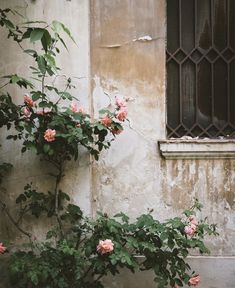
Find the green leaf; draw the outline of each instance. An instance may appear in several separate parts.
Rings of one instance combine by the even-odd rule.
[[[66,92],[61,92],[57,93],[63,98],[61,99],[67,99],[72,100],[74,98],[70,93]]]
[[[47,61],[49,65],[52,69],[56,70],[56,65],[55,58],[52,56],[48,54],[44,54],[46,55],[44,56]]]
[[[35,42],[42,39],[43,35],[45,31],[45,29],[39,28],[34,28],[30,34],[30,42]]]
[[[37,92],[33,92],[32,95],[32,99],[33,101],[37,101],[41,96],[41,92],[39,91],[35,91]]]
[[[25,202],[27,199],[25,195],[24,194],[20,194],[16,199],[16,204],[23,202]]]
[[[30,38],[31,32],[34,30],[32,28],[28,28],[24,34],[23,33],[22,39],[25,39]]]
[[[50,33],[49,34],[48,30],[45,29],[43,35],[42,39],[41,37],[41,42],[43,47],[45,51],[46,52],[47,52],[49,47],[51,46],[52,40]]]
[[[43,147],[43,151],[47,154],[50,149],[50,145],[48,144],[44,144]]]
[[[18,82],[20,79],[21,78],[16,75],[12,75],[11,80],[12,85],[13,84]]]
[[[38,64],[38,66],[42,74],[45,74],[46,72],[46,62],[43,56],[37,56],[37,60],[36,60]]]
[[[68,50],[67,46],[62,38],[58,35],[57,35],[59,39],[63,45],[66,49],[68,52]]]
[[[62,23],[58,21],[54,20],[52,23],[54,30],[56,33],[60,34],[61,31],[64,31],[75,44],[76,44],[76,43],[74,39],[71,34],[70,30]]]
[[[61,22],[62,26],[62,27],[65,33],[69,36],[72,41],[76,44],[75,40],[74,39],[71,34],[70,30],[62,23]]]
[[[63,29],[61,24],[63,24],[55,20],[53,20],[52,23],[53,28],[56,33],[60,33],[62,30]]]

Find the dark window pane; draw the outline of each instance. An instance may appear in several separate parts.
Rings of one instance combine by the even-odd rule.
[[[205,50],[210,48],[212,43],[212,38],[211,17],[211,1],[209,0],[197,0],[196,3],[196,12],[197,16],[196,21],[197,21],[196,26],[196,33],[197,45],[201,48]]]
[[[206,128],[211,122],[211,116],[212,112],[211,109],[212,105],[211,100],[212,90],[211,83],[211,65],[205,58],[198,66],[198,80],[197,84],[198,102],[197,112],[198,122],[202,127]]]
[[[167,36],[168,34],[167,48],[169,52],[174,53],[177,49],[179,46],[179,0],[171,0],[170,3],[171,1],[170,5],[167,5],[167,13],[169,21],[167,23]]]
[[[167,73],[168,77],[167,84],[167,96],[168,94],[167,103],[167,107],[169,115],[168,120],[169,125],[173,128],[175,128],[179,125],[180,121],[180,107],[179,86],[179,68],[176,62],[174,61],[170,61],[167,68]]]
[[[194,0],[181,0],[181,11],[182,9],[181,16],[181,24],[183,28],[183,29],[180,30],[182,31],[181,36],[182,47],[185,51],[189,52],[194,49],[195,44],[194,39],[195,38],[194,33]]]
[[[188,60],[182,66],[182,77],[181,81],[182,89],[182,99],[181,97],[182,105],[182,113],[183,117],[182,121],[185,126],[189,128],[191,128],[195,121],[195,83],[196,85],[195,78],[195,66],[192,62]]]
[[[214,43],[215,47],[219,50],[223,50],[227,45],[227,1],[223,0],[214,0],[214,7],[213,11],[214,21],[213,33],[214,39]]]
[[[217,126],[221,128],[222,127],[226,124],[227,118],[227,80],[228,82],[227,73],[227,64],[221,59],[219,59],[214,65],[214,114],[213,121]]]
[[[229,30],[230,34],[229,32],[230,41],[230,45],[235,51],[235,2],[234,0],[230,0],[229,3],[229,21],[230,19],[229,24],[230,24],[229,26]]]
[[[235,88],[235,0],[167,0],[168,23],[167,48],[167,129],[169,137],[180,137],[185,135],[202,137],[235,136]]]

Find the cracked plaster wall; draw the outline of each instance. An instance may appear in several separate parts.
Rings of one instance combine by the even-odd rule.
[[[91,7],[91,49],[92,87],[94,110],[96,111],[104,104],[109,104],[105,92],[112,96],[118,93],[130,98],[129,109],[130,124],[107,153],[104,153],[100,162],[93,166],[92,185],[93,207],[112,215],[121,209],[133,217],[152,208],[156,217],[162,219],[178,214],[192,203],[194,197],[198,197],[204,206],[203,216],[208,215],[211,222],[218,223],[220,236],[208,242],[212,252],[211,258],[195,258],[191,260],[193,266],[202,274],[203,282],[202,287],[234,287],[235,267],[235,213],[235,163],[234,159],[208,160],[166,160],[161,158],[157,146],[157,141],[165,138],[166,105],[165,82],[166,6],[165,0],[124,0],[120,1],[98,0],[93,0]],[[132,276],[124,273],[119,279],[107,280],[111,287],[153,287],[150,274],[133,280]],[[219,268],[224,266],[224,270]]]
[[[209,242],[213,258],[192,258],[192,265],[201,273],[204,280],[202,287],[213,288],[222,287],[227,288],[232,287],[235,280],[234,262],[235,250],[235,191],[235,161],[231,159],[221,160],[165,160],[161,158],[158,150],[157,141],[165,138],[165,121],[166,117],[165,102],[165,57],[166,29],[165,0],[70,0],[11,1],[1,0],[1,7],[9,6],[13,7],[20,6],[21,12],[30,18],[58,19],[71,28],[72,33],[79,44],[78,48],[69,43],[69,55],[65,51],[59,61],[65,73],[84,78],[77,83],[79,88],[76,92],[85,106],[96,115],[99,108],[110,105],[117,93],[129,98],[129,115],[130,123],[113,144],[110,150],[104,152],[99,162],[91,164],[87,156],[82,154],[80,163],[68,168],[68,177],[62,186],[71,191],[75,201],[79,204],[90,214],[95,214],[98,209],[112,215],[121,210],[133,217],[145,212],[150,208],[154,209],[154,215],[160,219],[179,214],[183,209],[189,206],[196,195],[204,205],[204,215],[208,215],[210,221],[218,223],[220,236]],[[46,168],[30,154],[22,156],[16,143],[7,142],[3,146],[1,157],[14,164],[15,168],[6,180],[6,188],[11,191],[4,195],[9,203],[28,180],[49,189],[51,184],[46,177]],[[24,73],[25,61],[19,53],[15,53],[16,47],[9,42],[3,42],[1,47],[0,64],[1,74],[11,73],[13,68]],[[107,287],[132,288],[145,286],[154,288],[150,275],[133,277],[124,271],[120,278],[106,279]],[[1,217],[0,224],[1,236],[14,234],[6,220]],[[19,100],[22,92],[11,90]],[[39,235],[42,228],[38,227],[34,232]],[[5,136],[3,132],[1,139]]]

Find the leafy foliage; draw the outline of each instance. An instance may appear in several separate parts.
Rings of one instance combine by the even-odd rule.
[[[187,224],[187,217],[185,216],[174,218],[161,223],[153,218],[151,214],[145,214],[140,216],[134,223],[130,223],[127,215],[120,213],[111,218],[106,214],[99,214],[97,220],[92,220],[85,218],[78,206],[69,204],[65,213],[61,217],[66,230],[65,237],[60,238],[54,229],[48,232],[47,237],[47,241],[40,243],[34,240],[33,249],[17,252],[13,255],[11,266],[12,277],[13,287],[46,287],[50,288],[63,287],[103,287],[101,278],[109,273],[113,275],[119,273],[120,269],[125,267],[132,272],[148,270],[153,270],[157,287],[165,287],[177,285],[181,287],[188,282],[191,276],[190,267],[185,260],[189,253],[189,249],[196,249],[202,254],[210,252],[203,243],[203,239],[206,234],[216,234],[214,225],[207,224],[204,220],[200,221],[197,227],[197,231],[193,237],[190,237],[185,234],[184,229]],[[114,244],[114,251],[102,255],[96,251],[100,239],[108,239],[112,240]],[[194,207],[189,210],[192,216],[196,208]],[[143,256],[140,261],[138,256]]]

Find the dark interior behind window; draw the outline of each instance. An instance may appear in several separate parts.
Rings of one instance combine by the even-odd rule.
[[[216,138],[221,136],[235,138],[235,0],[167,0],[167,59],[167,131],[168,137],[173,137],[178,138],[183,136]]]

